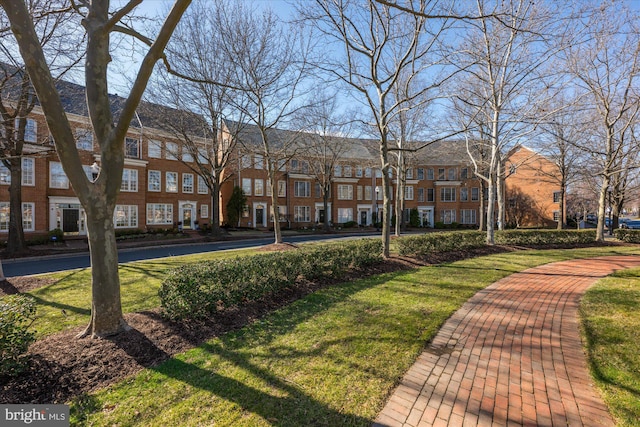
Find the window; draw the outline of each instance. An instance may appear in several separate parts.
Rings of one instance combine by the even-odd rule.
[[[352,167],[349,165],[345,165],[343,170],[345,178],[346,177],[352,177]]]
[[[9,227],[10,215],[10,211],[9,202],[0,202],[0,231],[8,231]]]
[[[254,182],[254,195],[257,196],[263,196],[264,194],[264,181],[261,179],[255,179]]]
[[[92,130],[84,128],[79,128],[75,130],[76,143],[76,147],[81,150],[92,151],[93,149],[93,134]]]
[[[367,200],[372,200],[372,186],[365,186],[364,191],[364,199]]]
[[[553,214],[553,221],[559,222],[560,220],[560,211],[554,211]]]
[[[198,159],[198,163],[199,162],[202,164],[207,164],[208,162],[208,156],[207,149],[202,147],[201,147],[197,149],[198,153],[198,156],[197,154]]]
[[[0,184],[7,185],[11,184],[11,176],[10,169],[6,167],[4,163],[0,161]]]
[[[149,170],[148,173],[148,191],[153,192],[160,192],[161,190],[161,172],[157,170]]]
[[[266,196],[272,197],[272,190],[271,181],[272,180],[268,179],[266,181]]]
[[[351,208],[339,208],[338,211],[338,223],[345,223],[351,221],[353,221],[353,209]]]
[[[434,180],[434,170],[433,168],[429,168],[428,170],[427,168],[427,179],[430,180]]]
[[[448,180],[456,180],[457,174],[457,170],[454,168],[449,168],[448,171]]]
[[[241,169],[246,169],[250,168],[252,163],[251,160],[251,156],[249,155],[243,155],[241,158]]]
[[[177,143],[169,142],[168,141],[165,145],[165,158],[169,160],[177,160],[178,158],[178,147]]]
[[[286,221],[287,217],[287,215],[286,206],[278,206],[278,222],[282,222]],[[274,219],[273,216],[273,207],[271,207],[270,220],[272,223]]]
[[[185,162],[193,162],[194,160],[193,154],[189,151],[185,151],[182,155],[182,161]]]
[[[341,200],[352,200],[353,198],[353,186],[351,185],[338,185],[337,189],[338,191],[338,199]]]
[[[178,192],[177,179],[178,179],[177,172],[166,172],[165,187],[165,191],[167,192],[176,193]]]
[[[22,220],[23,224],[23,231],[34,231],[34,203],[22,203],[22,208],[23,216]]]
[[[138,170],[128,169],[123,169],[121,187],[121,191],[126,192],[138,192]]]
[[[198,175],[197,180],[197,188],[198,194],[208,194],[208,189],[206,180],[202,177],[202,176]]]
[[[259,170],[263,169],[263,164],[264,164],[263,160],[263,156],[259,155],[255,155],[254,158],[254,168]]]
[[[309,163],[306,161],[301,161],[300,164],[301,172],[304,174],[308,174],[309,172]]]
[[[474,209],[462,209],[461,212],[461,219],[460,219],[462,224],[476,224],[476,210]]]
[[[37,123],[35,120],[27,118],[26,121],[25,131],[24,138],[24,142],[28,142],[35,143],[37,142]],[[18,129],[19,125],[20,118],[16,118],[14,124],[16,130]]]
[[[439,168],[438,171],[438,180],[444,180],[445,178],[445,169],[443,168]]]
[[[334,170],[334,176],[337,177],[341,177],[342,175],[342,166],[340,165],[335,165]]]
[[[35,162],[33,158],[22,158],[22,186],[35,186]]]
[[[384,194],[382,187],[376,186],[374,190],[376,194],[376,199],[379,200],[383,200]],[[392,194],[393,192],[391,189],[390,193]]]
[[[427,202],[434,202],[435,200],[434,194],[434,190],[433,188],[429,188],[428,190],[427,188]]]
[[[356,166],[355,175],[355,176],[359,178],[363,177],[363,168],[360,166]]]
[[[294,181],[294,196],[297,197],[310,197],[310,183],[306,181]]]
[[[408,168],[406,171],[406,179],[413,179],[413,170],[412,168]]]
[[[310,207],[308,206],[294,206],[294,222],[310,222]]]
[[[460,201],[468,201],[468,189],[463,187],[461,188],[460,189]]]
[[[314,185],[314,192],[315,198],[322,198],[322,190],[321,186],[319,182],[316,182]]]
[[[182,192],[185,193],[193,193],[194,189],[194,175],[191,173],[183,173],[182,176]]]
[[[138,226],[138,205],[116,205],[114,213],[114,222],[116,228],[134,228]]]
[[[200,207],[200,217],[203,218],[208,218],[209,216],[209,206],[206,204],[202,204]]]
[[[468,168],[462,168],[461,171],[461,179],[467,179],[469,177],[468,172]]]
[[[151,225],[162,224],[173,224],[173,204],[147,204],[147,224]]]
[[[54,188],[69,189],[69,182],[63,169],[61,163],[57,162],[50,162],[50,188]]]
[[[424,192],[424,188],[418,188],[418,202],[423,202],[425,201]]]
[[[243,178],[242,181],[242,188],[244,195],[249,196],[252,194],[252,182],[251,178]]]
[[[441,210],[440,217],[441,222],[445,224],[450,224],[456,221],[456,211],[452,209],[448,210],[444,209],[446,210]]]
[[[149,140],[148,143],[148,157],[151,158],[160,158],[162,157],[161,152],[162,146],[162,142],[157,140]]]
[[[125,138],[125,157],[132,158],[139,158],[139,140],[134,138],[130,138],[129,137]]]
[[[405,189],[405,200],[413,200],[414,196],[414,190],[413,186],[406,186]]]
[[[382,170],[380,169],[375,169],[375,177],[378,178],[382,178]]]
[[[277,182],[278,186],[278,197],[286,197],[286,181],[282,181],[280,180]]]
[[[425,178],[424,168],[417,168],[417,179],[420,180],[424,180]]]
[[[479,199],[479,188],[477,187],[475,187],[471,189],[471,201],[478,201]]]
[[[357,187],[357,199],[358,201],[363,200],[363,186],[359,185]]]
[[[560,203],[562,194],[560,191],[555,191],[557,192],[553,192],[553,203]]]
[[[370,178],[372,175],[372,169],[370,167],[366,167],[368,168],[365,168],[365,177]]]
[[[455,202],[456,200],[456,193],[455,188],[451,187],[442,187],[441,190],[441,196],[440,198],[442,202]]]

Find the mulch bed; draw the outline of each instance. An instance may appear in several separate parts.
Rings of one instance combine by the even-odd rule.
[[[0,403],[64,403],[74,398],[101,388],[140,371],[144,368],[156,365],[176,354],[194,347],[209,339],[240,328],[273,311],[322,288],[350,280],[387,272],[406,270],[420,266],[462,259],[518,249],[496,246],[467,251],[463,251],[440,254],[421,260],[397,257],[382,262],[363,270],[353,271],[337,280],[332,280],[301,283],[297,286],[255,302],[231,309],[220,311],[204,322],[171,322],[161,316],[159,310],[154,310],[125,314],[125,319],[131,329],[114,337],[98,339],[75,337],[84,327],[64,331],[44,338],[32,344],[29,350],[31,361],[27,371],[14,378],[0,378]],[[48,278],[36,277],[11,278],[0,286],[0,295],[27,291],[49,284]],[[264,250],[285,249],[295,249],[291,247],[271,247]]]

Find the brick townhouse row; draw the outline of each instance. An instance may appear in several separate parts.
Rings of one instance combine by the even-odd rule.
[[[181,227],[188,229],[210,223],[212,204],[211,195],[203,179],[194,172],[194,158],[182,146],[173,133],[154,126],[160,121],[140,113],[132,123],[125,141],[125,163],[121,190],[114,216],[116,229],[140,229]],[[367,145],[365,140],[344,139],[349,146],[340,159],[334,173],[328,212],[324,211],[318,183],[309,168],[309,153],[289,158],[277,178],[278,220],[292,228],[310,227],[323,222],[326,214],[334,225],[353,221],[360,225],[372,225],[382,210],[381,170],[375,166],[378,157]],[[443,141],[422,151],[412,159],[406,172],[405,213],[417,208],[421,225],[432,228],[436,222],[475,225],[479,223],[481,188],[468,161],[465,144],[461,141]],[[72,189],[56,155],[41,111],[37,106],[27,121],[25,152],[22,162],[22,195],[23,224],[26,235],[44,234],[57,228],[70,235],[86,235],[84,211]],[[234,185],[240,186],[247,197],[247,204],[241,216],[240,225],[245,227],[268,228],[272,220],[270,194],[264,157],[244,149],[250,144],[238,144],[234,159],[224,173],[230,177],[222,187],[220,200],[221,220],[225,224],[227,203]],[[83,89],[77,85],[65,84],[64,103],[76,135],[76,144],[89,179],[99,172],[100,158],[83,102]],[[544,200],[536,204],[539,211],[533,225],[550,225],[557,215],[556,185],[536,178],[534,168],[521,167],[523,157],[534,152],[523,147],[515,152],[521,158],[510,163],[511,168],[519,167],[518,181],[528,183],[517,190],[529,194],[531,200]],[[10,172],[0,164],[0,233],[8,230]]]

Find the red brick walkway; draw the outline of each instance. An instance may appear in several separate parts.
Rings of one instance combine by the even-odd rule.
[[[613,426],[614,422],[591,382],[580,340],[578,317],[579,300],[587,288],[601,278],[621,269],[640,266],[640,257],[619,256],[560,262],[537,267],[507,277],[493,284],[473,297],[445,323],[434,339],[406,374],[375,422],[374,426],[505,426],[510,425],[565,426]]]

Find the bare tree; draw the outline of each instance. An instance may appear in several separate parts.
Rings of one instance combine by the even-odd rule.
[[[189,4],[190,0],[177,0],[143,60],[132,88],[118,117],[113,118],[107,88],[107,68],[110,61],[110,41],[112,33],[120,31],[138,35],[135,31],[120,24],[122,20],[142,1],[134,0],[117,10],[110,12],[109,1],[75,2],[76,11],[81,14],[87,42],[84,48],[86,55],[85,71],[87,104],[89,115],[100,151],[102,167],[99,176],[92,182],[87,178],[76,145],[72,128],[61,100],[26,4],[20,0],[0,0],[0,5],[6,12],[27,70],[35,89],[64,170],[86,212],[89,245],[92,269],[92,308],[91,322],[79,336],[102,336],[119,333],[128,327],[122,315],[117,253],[113,217],[117,197],[121,184],[124,161],[124,138],[156,63],[160,59],[172,33]]]
[[[450,56],[454,63],[465,68],[464,79],[455,89],[458,108],[467,118],[464,129],[471,131],[480,126],[480,132],[488,144],[489,154],[487,158],[485,174],[481,171],[480,162],[472,158],[476,175],[485,182],[488,192],[486,225],[487,229],[487,244],[493,244],[496,218],[499,228],[504,227],[504,203],[501,189],[504,176],[503,157],[507,150],[533,131],[532,122],[542,105],[547,103],[540,89],[546,87],[541,70],[556,51],[548,46],[551,13],[542,5],[525,0],[513,0],[502,2],[477,0],[477,15],[483,17],[469,22],[469,31],[460,49]],[[499,210],[496,216],[496,204]]]
[[[592,139],[595,145],[589,148],[595,159],[599,160],[600,169],[597,173],[599,179],[597,241],[604,241],[604,223],[607,200],[617,175],[626,167],[624,159],[631,153],[637,153],[637,147],[628,144],[632,139],[626,137],[633,126],[637,123],[640,111],[638,80],[640,76],[640,37],[637,14],[626,9],[625,5],[620,3],[606,3],[593,8],[585,26],[585,36],[566,50],[567,68],[575,78],[575,90],[587,98],[592,106],[591,112],[596,129]]]
[[[347,56],[326,58],[321,67],[325,72],[349,86],[358,100],[364,104],[371,119],[369,124],[378,140],[378,150],[382,172],[383,216],[382,238],[383,242],[383,256],[388,258],[390,244],[391,192],[390,124],[395,114],[408,105],[411,101],[440,86],[443,79],[434,71],[435,79],[408,94],[409,98],[394,98],[393,89],[403,76],[405,86],[411,87],[411,82],[426,70],[440,64],[438,40],[449,25],[446,19],[429,21],[424,17],[405,13],[395,8],[371,1],[354,3],[335,0],[316,0],[313,8],[303,2],[298,9],[304,16],[332,46],[336,45]],[[424,0],[418,2],[420,12],[434,11],[439,8],[438,3]]]
[[[302,32],[300,27],[288,25],[280,21],[273,11],[267,10],[259,13],[246,4],[238,1],[219,8],[218,23],[220,29],[221,47],[229,63],[234,87],[242,89],[231,97],[233,107],[242,113],[249,123],[255,126],[259,134],[259,144],[254,144],[254,140],[238,140],[245,151],[257,153],[265,160],[271,192],[271,200],[275,243],[282,243],[282,236],[279,218],[277,176],[282,170],[285,161],[295,154],[296,146],[296,132],[278,133],[279,138],[272,140],[277,127],[285,127],[287,123],[302,106],[299,102],[307,89],[303,86],[310,68],[307,58],[310,49],[309,40]]]

